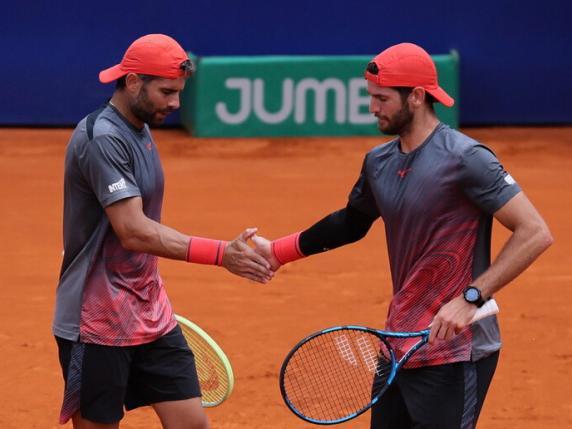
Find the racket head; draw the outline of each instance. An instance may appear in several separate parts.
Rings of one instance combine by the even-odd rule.
[[[213,407],[219,405],[231,395],[234,385],[234,377],[232,368],[229,360],[218,344],[202,329],[194,323],[179,315],[174,315],[177,321],[185,338],[195,357],[195,363],[202,395],[202,403],[203,407]]]
[[[368,410],[383,394],[395,376],[397,364],[394,352],[384,336],[374,329],[356,326],[339,326],[317,332],[301,340],[287,355],[280,370],[280,387],[282,396],[288,408],[300,418],[311,423],[325,425],[341,423],[356,417]]]

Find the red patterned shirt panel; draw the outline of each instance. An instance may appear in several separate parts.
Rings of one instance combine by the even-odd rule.
[[[478,219],[460,224],[456,227],[445,228],[429,244],[411,267],[395,293],[390,305],[386,328],[391,331],[419,331],[427,328],[443,304],[461,294],[463,287],[472,280],[473,253],[478,225]],[[472,337],[471,331],[468,327],[451,340],[424,346],[415,353],[404,366],[409,368],[470,360]],[[416,339],[393,341],[398,356],[402,356],[412,345]]]
[[[170,303],[157,267],[158,258],[152,255],[125,250],[119,243],[115,235],[111,231],[107,236],[100,255],[96,260],[92,271],[87,280],[81,312],[80,338],[83,342],[114,346],[127,346],[141,344],[153,341],[174,328],[176,324]]]

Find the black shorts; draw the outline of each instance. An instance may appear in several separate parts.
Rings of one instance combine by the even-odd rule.
[[[435,429],[471,429],[475,427],[489,386],[495,371],[499,356],[499,351],[476,362],[464,362],[411,369],[400,369],[394,382],[372,408],[371,419],[371,429],[410,429],[414,428]]]
[[[124,414],[124,408],[128,410],[158,402],[187,399],[201,396],[194,358],[182,334],[179,326],[162,337],[150,343],[140,345],[119,347],[75,342],[56,337],[59,350],[59,358],[66,384],[60,420],[62,424],[79,410],[83,418],[98,423],[114,423],[120,421]]]

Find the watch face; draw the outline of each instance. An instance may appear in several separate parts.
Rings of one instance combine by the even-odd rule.
[[[465,292],[465,299],[470,302],[476,302],[479,298],[479,293],[477,289],[473,288],[468,288]]]

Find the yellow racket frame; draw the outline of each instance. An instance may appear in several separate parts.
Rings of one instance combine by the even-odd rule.
[[[202,394],[202,403],[203,407],[214,407],[219,405],[229,397],[232,392],[234,385],[234,377],[232,368],[229,360],[225,354],[215,341],[202,329],[194,323],[176,313],[175,317],[189,346],[194,354],[196,367]]]

